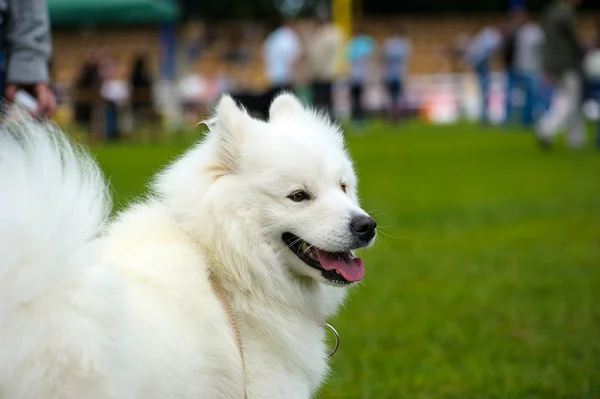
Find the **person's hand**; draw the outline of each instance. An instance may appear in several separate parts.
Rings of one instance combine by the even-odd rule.
[[[33,116],[38,117],[51,117],[54,113],[56,109],[56,99],[49,85],[45,83],[38,83],[31,85],[25,85],[11,84],[7,85],[5,92],[5,97],[9,104],[13,102],[16,94],[19,89],[25,89],[33,94],[38,103],[38,109],[34,112]]]

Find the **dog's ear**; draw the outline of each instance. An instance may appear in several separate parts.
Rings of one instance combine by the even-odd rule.
[[[241,146],[243,142],[247,125],[251,118],[246,111],[238,106],[232,97],[228,95],[224,95],[220,100],[216,108],[215,116],[217,129],[219,136],[219,156],[220,167],[223,168],[223,172],[230,173],[236,172],[238,166],[237,162]]]
[[[297,97],[290,93],[283,93],[276,97],[273,101],[270,106],[269,113],[269,119],[274,119],[281,115],[297,113],[304,111],[304,107],[298,99]]]

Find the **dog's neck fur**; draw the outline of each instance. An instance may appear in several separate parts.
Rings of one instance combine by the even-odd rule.
[[[294,276],[287,266],[271,264],[265,267],[274,260],[246,254],[235,253],[235,249],[229,248],[221,250],[197,240],[205,254],[209,254],[209,267],[231,302],[235,313],[241,316],[245,314],[255,314],[256,306],[287,314],[293,314],[319,323],[334,314],[345,298],[347,289],[343,287],[332,287],[316,281],[310,277]],[[269,277],[255,271],[264,270],[278,270],[279,274],[270,273]],[[264,284],[264,278],[270,278],[270,284]],[[241,269],[247,272],[242,275],[237,272]],[[272,286],[282,288],[273,290]]]
[[[230,307],[241,335],[242,347],[245,359],[263,358],[258,354],[269,350],[272,359],[277,359],[281,370],[295,370],[295,372],[277,376],[278,379],[289,381],[290,390],[298,389],[311,395],[317,390],[327,373],[325,334],[321,322],[334,313],[345,298],[347,288],[329,286],[308,277],[294,277],[286,265],[268,264],[274,260],[261,257],[258,253],[244,254],[237,252],[233,246],[220,246],[215,243],[204,243],[197,235],[195,240],[207,258],[209,268],[223,292]],[[246,375],[250,384],[247,388],[250,395],[269,390],[271,384],[262,374],[264,364],[246,364]],[[279,270],[279,274],[271,274],[269,284],[264,281],[265,276],[257,271],[264,270]],[[240,270],[246,272],[240,276]],[[275,290],[268,287],[280,287]]]

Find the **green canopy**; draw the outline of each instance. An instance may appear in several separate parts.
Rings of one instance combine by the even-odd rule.
[[[173,21],[179,17],[179,10],[175,0],[59,0],[47,0],[51,22],[53,26],[96,24],[120,24],[153,23]]]

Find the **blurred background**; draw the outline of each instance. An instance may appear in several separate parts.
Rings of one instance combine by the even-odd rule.
[[[60,104],[54,120],[91,146],[113,184],[118,209],[143,192],[151,175],[203,134],[197,123],[207,117],[221,93],[228,92],[258,117],[264,117],[275,92],[289,90],[341,123],[359,172],[363,205],[379,221],[379,239],[373,250],[363,253],[368,276],[333,323],[341,335],[341,348],[332,360],[332,373],[318,398],[600,398],[600,95],[600,3],[596,0],[550,2],[543,0],[401,0],[47,0],[53,28],[52,82]],[[574,48],[575,89],[550,71]],[[553,32],[552,11],[576,13],[572,38],[563,26]]]
[[[484,115],[490,123],[519,122],[529,125],[550,106],[553,84],[543,78],[538,19],[548,1],[542,0],[471,0],[455,5],[440,0],[428,0],[393,2],[385,0],[263,0],[250,3],[243,0],[211,1],[171,0],[48,0],[54,39],[52,73],[60,104],[59,121],[84,127],[98,140],[118,138],[147,121],[154,127],[157,122],[170,129],[192,126],[204,117],[222,92],[232,92],[251,110],[259,114],[274,87],[292,88],[307,101],[319,100],[319,93],[314,94],[314,83],[324,79],[332,86],[331,108],[337,117],[350,117],[353,101],[353,80],[360,79],[360,100],[365,116],[391,116],[395,119],[412,118],[434,123],[454,123],[462,119],[476,120]],[[596,1],[582,1],[577,28],[582,48],[591,52],[598,47],[599,13]],[[584,110],[588,119],[595,120],[600,116],[590,82]],[[290,28],[292,37],[278,36],[281,26]],[[485,80],[486,107],[482,105],[481,77]],[[339,30],[340,38],[326,29],[333,22]],[[485,72],[473,57],[486,58]],[[272,76],[276,68],[283,68],[285,77]],[[517,37],[523,48],[516,50]],[[390,92],[397,104],[390,104]],[[516,56],[529,60],[510,60]]]

